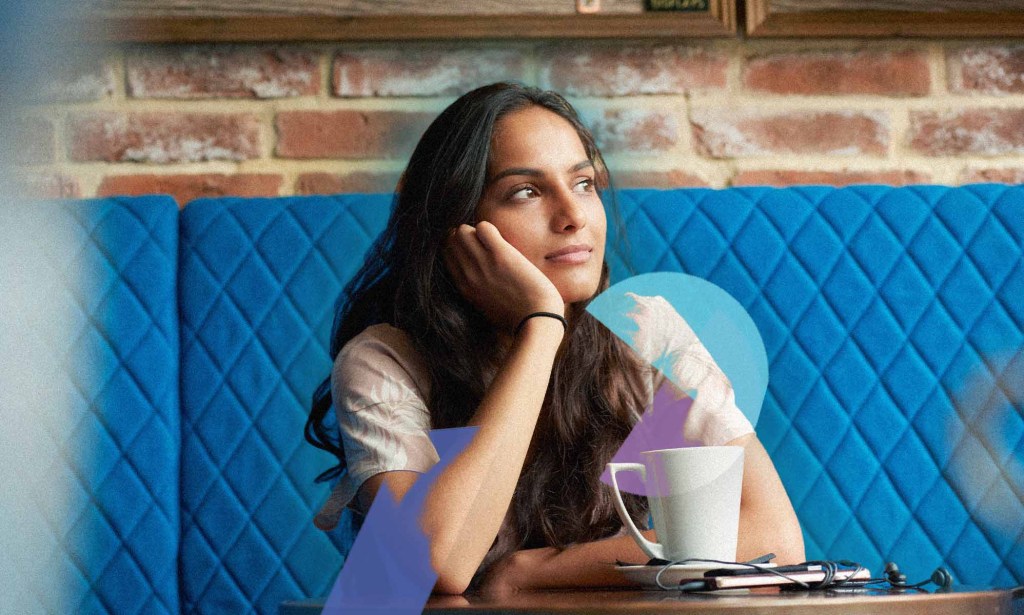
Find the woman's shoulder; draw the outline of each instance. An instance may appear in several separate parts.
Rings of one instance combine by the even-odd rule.
[[[348,341],[342,349],[339,355],[352,347],[383,345],[405,351],[411,351],[415,352],[411,338],[404,330],[387,323],[378,323],[367,327]]]
[[[385,323],[369,326],[349,340],[343,347],[335,359],[332,378],[336,383],[383,379],[393,380],[397,378],[422,393],[426,392],[429,380],[425,362],[408,333],[401,329]]]
[[[417,359],[421,356],[411,337],[406,331],[387,323],[378,323],[367,327],[350,339],[339,352],[336,363],[354,354],[380,353],[398,358],[410,360]]]

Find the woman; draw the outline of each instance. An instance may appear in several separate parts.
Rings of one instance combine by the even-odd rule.
[[[441,113],[423,135],[403,175],[392,218],[346,291],[348,299],[336,318],[330,350],[336,361],[331,379],[318,389],[306,431],[309,441],[337,455],[340,464],[321,475],[320,481],[342,475],[316,524],[329,530],[345,505],[365,513],[383,483],[400,499],[438,457],[426,435],[430,428],[478,426],[474,440],[440,474],[425,501],[422,520],[440,593],[461,593],[472,586],[491,591],[532,588],[628,585],[608,562],[647,560],[631,538],[622,534],[609,489],[598,478],[652,398],[651,370],[622,342],[583,310],[589,300],[609,285],[605,260],[606,216],[598,191],[607,183],[607,170],[592,137],[560,95],[500,82],[466,94]],[[734,405],[719,410],[724,421],[741,426],[705,444],[732,444],[746,447],[739,559],[774,551],[782,562],[803,561],[802,540],[794,512],[768,456]],[[629,496],[626,507],[641,527],[647,519],[646,500]],[[325,422],[333,400],[339,426]]]

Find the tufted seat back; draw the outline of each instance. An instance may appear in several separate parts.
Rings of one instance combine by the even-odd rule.
[[[353,539],[345,522],[331,535],[315,530],[310,519],[329,489],[311,482],[332,460],[301,439],[311,392],[330,369],[327,345],[335,300],[387,220],[391,198],[385,194],[265,199],[211,199],[192,202],[180,213],[167,197],[61,203],[57,217],[77,243],[75,268],[65,262],[63,301],[79,311],[68,352],[89,353],[88,373],[72,374],[79,397],[61,416],[56,472],[74,486],[69,505],[49,515],[54,564],[69,573],[65,599],[82,611],[151,612],[275,612],[280,601],[327,595]],[[1024,188],[990,184],[959,187],[748,188],[620,191],[617,196],[636,273],[677,270],[704,277],[730,292],[754,318],[768,351],[771,381],[756,430],[776,464],[803,525],[808,557],[854,558],[876,570],[892,558],[910,578],[926,578],[940,563],[949,566],[959,583],[1010,586],[1024,581]],[[629,274],[613,234],[608,255],[615,282]]]

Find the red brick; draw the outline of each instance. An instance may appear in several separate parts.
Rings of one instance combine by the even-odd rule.
[[[769,54],[764,56],[747,58],[742,77],[744,87],[752,90],[777,94],[828,95],[863,94],[893,96],[926,96],[930,90],[930,74],[926,52],[911,50],[897,51],[825,51]]]
[[[543,87],[576,96],[612,96],[642,94],[677,94],[696,89],[725,88],[728,57],[723,53],[696,47],[670,45],[621,47],[606,45],[589,45],[581,48],[578,43],[553,46],[540,53],[540,82]]]
[[[669,150],[677,143],[679,134],[678,123],[673,115],[662,111],[638,108],[604,110],[603,115],[588,120],[596,141],[602,153],[637,153],[641,154]]]
[[[283,176],[275,174],[239,174],[235,175],[215,174],[186,174],[164,175],[149,174],[145,175],[105,176],[97,190],[97,196],[163,194],[171,194],[181,206],[196,198],[230,196],[258,197],[263,196],[279,196]]]
[[[961,93],[975,92],[989,94],[1015,94],[1024,93],[1024,45],[1013,47],[977,47],[947,51],[948,78],[951,91]]]
[[[613,172],[612,176],[616,188],[657,188],[662,189],[688,187],[705,187],[709,185],[703,178],[696,174],[679,169],[664,171],[636,170],[622,170]]]
[[[860,171],[811,171],[777,169],[773,170],[749,170],[741,171],[734,176],[731,182],[733,186],[761,185],[778,186],[805,185],[829,185],[837,187],[858,184],[877,184],[897,186],[926,183],[931,180],[928,174],[910,170]]]
[[[926,155],[937,156],[964,154],[994,155],[1016,153],[1024,153],[1024,109],[966,109],[950,111],[923,111],[911,112],[909,137],[911,149]]]
[[[141,162],[163,163],[214,160],[241,160],[258,158],[260,154],[260,126],[257,116],[250,114],[221,114],[164,112],[131,113],[97,112],[72,116],[68,122],[69,156],[76,161]]]
[[[23,195],[29,198],[49,199],[72,198],[78,198],[82,196],[78,180],[73,177],[60,173],[40,174],[23,177],[16,181],[16,186]]]
[[[128,95],[137,98],[203,99],[208,98],[273,98],[314,95],[320,91],[320,73],[317,53],[311,50],[289,47],[218,45],[214,46],[194,46],[146,47],[126,57]]]
[[[1024,184],[1024,167],[1016,168],[987,168],[979,169],[975,168],[965,169],[960,175],[959,180],[961,184],[978,183],[995,183],[1018,184]]]
[[[344,51],[335,56],[333,66],[333,91],[336,96],[347,97],[392,96],[448,96],[459,95],[481,85],[503,80],[524,81],[525,72],[522,53],[515,51],[488,49],[444,49],[404,46],[399,49],[367,49]]]
[[[49,163],[53,161],[55,152],[53,123],[49,119],[38,117],[20,117],[10,121],[10,125],[0,128],[3,136],[0,146],[3,150],[0,154],[0,161],[7,160],[16,164],[28,165]]]
[[[387,193],[395,191],[400,176],[400,172],[354,172],[342,174],[336,174],[319,172],[300,174],[296,182],[295,189],[296,194],[326,194],[349,193]]]
[[[342,110],[338,111],[287,111],[278,113],[276,120],[278,139],[276,150],[277,155],[284,158],[340,158],[349,159],[386,158],[403,159],[408,158],[420,136],[436,115],[432,113],[386,111],[363,111]]]
[[[88,53],[78,54],[61,53],[53,55],[59,61],[49,62],[37,69],[32,92],[28,93],[28,98],[34,102],[59,103],[85,102],[99,100],[110,96],[115,91],[115,81],[113,67],[103,59],[96,55]]]
[[[795,111],[772,114],[755,110],[703,109],[692,111],[691,124],[696,150],[703,155],[718,158],[780,154],[822,154],[836,156],[881,155],[886,152],[890,139],[888,116],[882,112],[860,111]]]

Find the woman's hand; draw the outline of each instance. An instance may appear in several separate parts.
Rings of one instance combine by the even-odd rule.
[[[489,222],[479,222],[476,227],[464,224],[453,231],[448,240],[444,255],[446,264],[459,292],[497,327],[511,331],[526,315],[534,312],[545,311],[564,315],[565,305],[557,288],[537,267],[503,238],[497,228]]]

